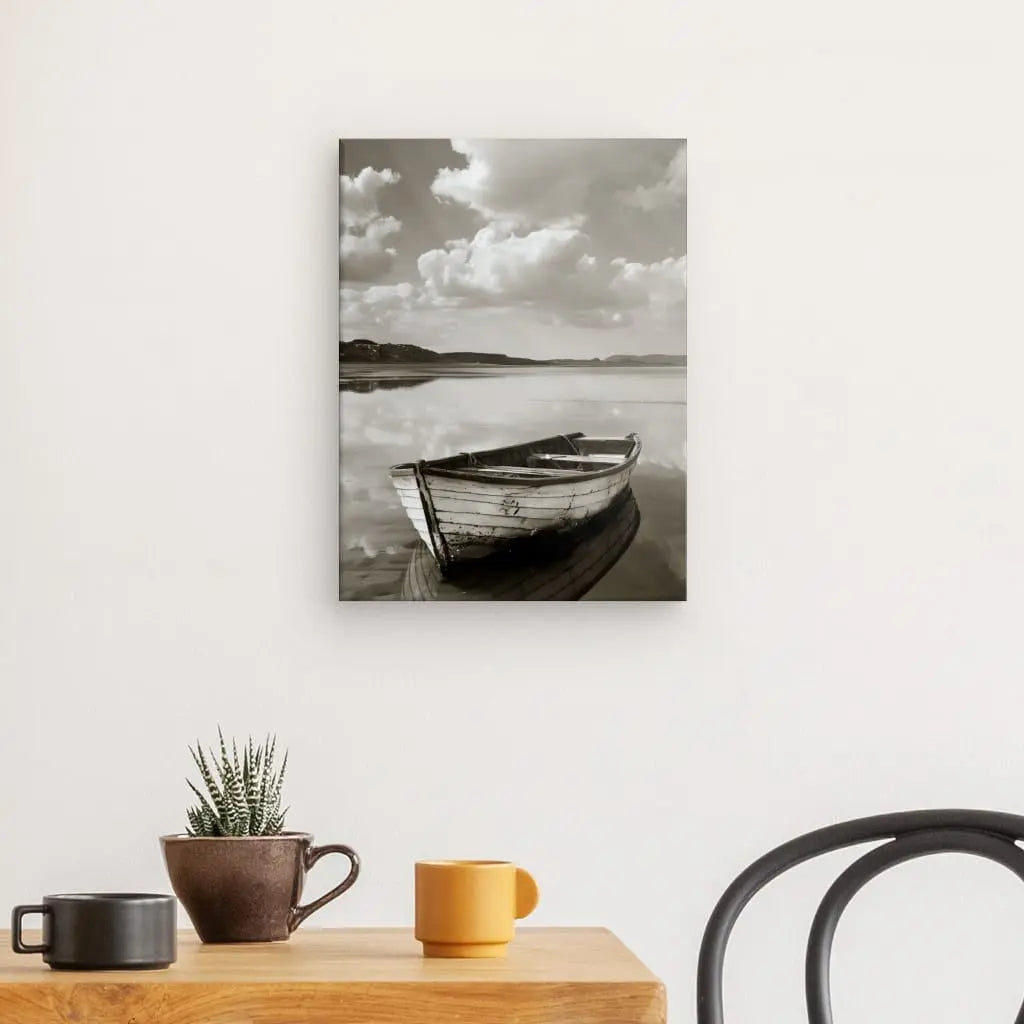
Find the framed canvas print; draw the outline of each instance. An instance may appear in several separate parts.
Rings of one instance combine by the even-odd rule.
[[[340,598],[344,600],[682,600],[686,598],[686,143],[678,139],[353,139],[340,142],[340,338]]]

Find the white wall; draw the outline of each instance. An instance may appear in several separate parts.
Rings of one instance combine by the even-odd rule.
[[[1020,288],[1022,261],[1019,22],[1010,5],[796,0],[424,2],[1,2],[0,7],[0,756],[0,907],[73,887],[167,887],[155,836],[181,827],[188,740],[213,731],[275,728],[292,745],[291,824],[358,847],[367,866],[354,891],[313,920],[319,925],[410,922],[412,861],[419,856],[502,856],[528,864],[544,886],[537,922],[609,924],[669,982],[673,1024],[691,1020],[692,978],[702,923],[721,889],[752,857],[793,834],[839,818],[917,805],[1024,807],[1021,676],[1024,486]],[[336,138],[445,134],[684,135],[690,138],[690,603],[680,606],[477,607],[343,606],[336,603]],[[836,967],[837,1020],[1010,1020],[1019,995],[1024,887],[992,865],[946,857],[897,871],[864,894],[841,929]],[[802,944],[809,915],[835,866],[816,864],[764,895],[740,928],[728,974],[730,1023],[800,1020]]]

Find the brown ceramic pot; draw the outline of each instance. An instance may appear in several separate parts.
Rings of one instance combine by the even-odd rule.
[[[247,837],[196,837],[173,835],[160,837],[172,888],[183,904],[202,942],[210,943],[258,942],[285,940],[311,914],[349,889],[359,876],[359,858],[351,848],[338,844],[312,846],[312,835],[304,833],[287,833],[271,836]],[[305,907],[299,903],[306,874],[320,858],[331,853],[345,854],[351,865],[348,875],[341,883]]]

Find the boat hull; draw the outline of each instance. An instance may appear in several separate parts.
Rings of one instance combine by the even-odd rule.
[[[631,492],[627,489],[610,507],[570,534],[547,535],[520,542],[502,552],[463,563],[453,572],[444,575],[433,557],[429,544],[418,544],[403,578],[402,597],[407,600],[577,600],[589,591],[618,561],[634,539],[640,520],[639,510]]]
[[[487,482],[462,480],[433,473],[427,466],[421,470],[421,481],[412,468],[405,473],[394,471],[392,479],[404,509],[417,532],[432,550],[438,540],[432,536],[422,492],[426,488],[433,506],[437,528],[453,562],[490,555],[496,547],[544,532],[573,529],[609,508],[628,486],[634,465],[628,465],[608,476],[579,482],[557,481],[538,485],[504,481]]]

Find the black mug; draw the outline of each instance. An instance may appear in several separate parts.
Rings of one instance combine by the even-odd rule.
[[[162,969],[176,960],[176,899],[172,896],[160,894],[99,893],[49,895],[40,904],[15,906],[11,919],[11,941],[14,953],[41,954],[52,969],[79,970]],[[42,915],[42,943],[25,944],[22,934],[23,918],[31,914]]]

